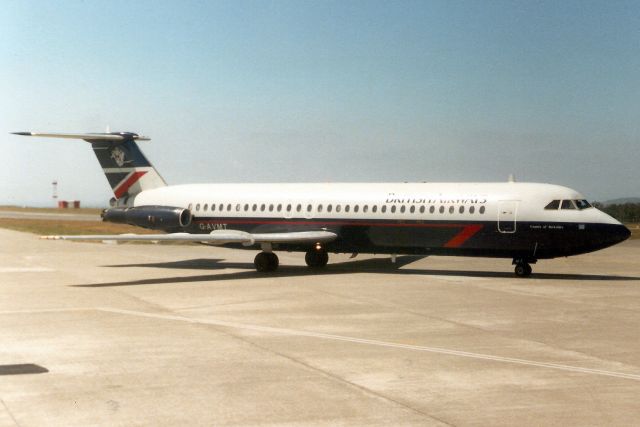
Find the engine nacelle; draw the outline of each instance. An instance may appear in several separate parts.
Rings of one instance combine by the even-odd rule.
[[[188,227],[191,223],[192,217],[191,212],[187,209],[175,207],[163,206],[141,206],[129,208],[112,208],[104,210],[101,215],[104,222],[122,223],[152,229],[168,230]]]

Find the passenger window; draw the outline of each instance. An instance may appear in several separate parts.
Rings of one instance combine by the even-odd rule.
[[[282,204],[278,204],[277,207],[277,212],[281,212],[282,210]]]
[[[253,204],[252,209],[252,211],[255,211],[253,212],[257,211],[257,204]]]
[[[296,208],[296,210],[297,212],[301,212],[302,208],[301,204],[298,204]]]
[[[415,211],[415,206],[411,206],[410,209],[410,213],[414,213]]]
[[[486,213],[485,212],[485,206],[481,206],[479,209],[479,213],[482,214]]]
[[[350,205],[345,205],[345,212],[349,212],[350,210]]]
[[[216,210],[216,206],[215,204],[211,204],[211,210],[212,212]]]
[[[355,205],[354,208],[354,213],[357,213],[359,210],[359,205]]]
[[[430,206],[429,212],[432,214],[435,212],[435,206]]]
[[[260,209],[260,211],[264,212],[266,208],[266,205],[265,204],[261,204]]]
[[[200,204],[197,204],[196,207],[196,211],[199,211],[200,209]]]
[[[547,210],[557,210],[560,206],[560,200],[554,200],[548,204],[544,209]]]
[[[459,209],[459,213],[462,214],[464,213],[465,209],[465,207],[464,206],[460,206]]]
[[[426,208],[424,207],[426,206],[421,206],[420,209],[420,213],[422,214],[424,213]]]
[[[386,213],[387,207],[386,205],[383,205],[381,209],[381,211],[382,213]]]
[[[472,214],[474,214],[475,210],[475,207],[473,206],[472,205],[469,209],[469,213]]]
[[[373,205],[375,206],[372,206],[372,212],[375,213],[377,212],[377,205]]]
[[[444,206],[440,206],[439,211],[440,214],[443,214],[445,210],[445,207]]]
[[[391,207],[391,213],[395,213],[396,211],[396,207],[395,205]]]
[[[319,213],[321,213],[323,209],[323,205],[321,203],[319,206],[318,204],[317,211]]]
[[[224,209],[224,205],[221,203],[218,208],[219,211],[223,211]]]
[[[336,205],[336,212],[341,212],[341,205]]]
[[[188,206],[188,209],[191,210],[193,209],[193,205],[191,202]]]
[[[454,206],[450,206],[449,209],[449,213],[452,214],[453,214],[455,209]]]
[[[363,208],[363,213],[367,213],[368,211],[368,205],[364,205]]]
[[[244,207],[244,211],[248,211],[249,209],[249,204],[245,204]]]
[[[205,204],[203,208],[203,211],[207,211],[208,209],[208,204]]]
[[[332,212],[332,206],[330,203],[327,207],[327,212]]]
[[[274,208],[274,205],[273,204],[269,204],[269,207],[268,208],[269,212],[272,212]]]
[[[232,206],[233,205],[229,204],[227,206],[227,211],[231,211],[232,210]]]
[[[571,200],[563,200],[562,202],[561,209],[566,210],[571,210],[576,209],[576,208],[573,201]]]
[[[405,208],[404,204],[402,207],[401,205],[400,212],[403,213],[404,213],[406,208]]]
[[[286,212],[291,212],[292,208],[292,205],[290,204],[288,204],[286,210],[288,211]]]

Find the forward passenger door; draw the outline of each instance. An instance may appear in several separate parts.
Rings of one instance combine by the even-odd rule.
[[[499,201],[498,221],[497,226],[499,232],[504,233],[516,233],[516,219],[517,215],[518,201]]]

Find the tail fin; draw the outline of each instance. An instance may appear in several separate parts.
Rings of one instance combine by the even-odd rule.
[[[82,139],[90,143],[113,191],[116,200],[122,199],[125,204],[128,198],[137,194],[142,191],[168,185],[147,159],[139,148],[135,141],[148,141],[149,138],[130,132],[108,133],[71,134],[63,133],[48,133],[18,132],[13,134],[28,136],[61,138]]]

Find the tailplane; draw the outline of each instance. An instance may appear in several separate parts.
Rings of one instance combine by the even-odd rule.
[[[136,141],[148,141],[149,138],[130,132],[96,133],[81,134],[67,133],[51,133],[15,132],[16,135],[43,137],[75,139],[82,139],[90,143],[97,158],[114,193],[117,204],[127,204],[129,198],[145,190],[167,186],[165,181],[147,159],[137,145]]]

